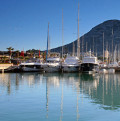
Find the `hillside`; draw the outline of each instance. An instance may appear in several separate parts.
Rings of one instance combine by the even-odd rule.
[[[120,20],[109,20],[107,21],[106,21],[96,26],[89,31],[89,32],[85,34],[81,37],[80,38],[80,42],[81,52],[82,50],[82,40],[83,42],[83,50],[85,53],[86,49],[86,42],[87,44],[87,50],[90,50],[90,47],[92,51],[97,52],[98,55],[102,55],[103,45],[103,33],[104,31],[105,50],[107,46],[108,48],[112,53],[112,37],[113,39],[113,45],[115,49],[115,46],[120,44]],[[68,43],[70,44],[64,45],[64,53],[71,53],[73,50],[73,43]],[[51,49],[52,52],[61,52],[61,47],[59,47]],[[77,40],[74,41],[75,47],[75,51],[77,51]],[[93,37],[94,39],[94,50],[93,47]],[[113,37],[112,34],[112,28],[113,30]]]

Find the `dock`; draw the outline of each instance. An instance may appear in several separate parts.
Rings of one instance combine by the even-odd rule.
[[[2,63],[0,65],[0,72],[4,73],[5,72],[13,72],[15,68],[16,69],[18,66],[12,64],[14,63],[4,63],[6,64]]]

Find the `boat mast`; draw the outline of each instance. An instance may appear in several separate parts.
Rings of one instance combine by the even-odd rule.
[[[109,57],[109,62],[107,63],[110,63],[111,57],[110,51],[111,52],[110,50],[111,48],[110,49],[111,45],[108,45],[109,51],[108,49],[109,55],[108,59]]]
[[[106,53],[105,51],[106,55],[106,60],[108,64],[108,57],[109,59],[108,55],[109,57],[108,50],[108,42],[106,42]]]
[[[96,58],[97,56],[97,46],[96,48]]]
[[[116,44],[114,52],[114,64],[116,61],[116,52],[117,48],[116,50],[117,46]]]
[[[63,7],[62,10],[62,59],[63,57],[63,51],[64,47],[63,49],[64,40],[63,29]]]
[[[84,47],[84,34],[82,37],[82,59],[83,59]]]
[[[75,46],[73,41],[73,56],[75,56]]]
[[[77,57],[80,58],[80,44],[79,31],[79,2],[78,4],[78,34],[77,47]]]
[[[93,56],[94,54],[94,35],[93,37]]]
[[[113,60],[113,27],[112,29],[112,62]]]
[[[46,56],[46,60],[47,60],[49,52],[49,42],[50,44],[49,39],[49,21],[48,23],[48,29],[47,42],[47,47]]]
[[[103,33],[103,63],[104,61],[104,31]]]
[[[48,56],[50,56],[50,42],[49,29],[49,22],[48,24]]]
[[[87,53],[87,41],[86,43],[86,55]]]
[[[118,46],[118,61],[120,61],[120,43]]]
[[[119,44],[117,47],[117,62],[118,60],[119,56],[118,58],[119,54]]]

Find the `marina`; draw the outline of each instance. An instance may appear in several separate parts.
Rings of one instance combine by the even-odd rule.
[[[90,73],[88,74],[97,73],[112,73],[119,72],[120,70],[120,63],[119,65],[120,59],[120,48],[114,42],[114,31],[112,27],[111,32],[111,43],[106,42],[106,46],[105,45],[105,32],[106,30],[101,29],[100,34],[102,42],[102,50],[101,52],[97,51],[97,47],[98,41],[95,46],[95,39],[93,34],[92,36],[93,40],[88,49],[87,41],[85,45],[84,43],[84,39],[86,34],[80,37],[79,34],[79,2],[78,5],[78,12],[77,19],[78,17],[77,24],[77,36],[78,36],[77,40],[72,42],[72,52],[71,54],[71,50],[66,50],[68,49],[67,45],[64,45],[64,35],[63,16],[63,8],[62,11],[62,46],[58,47],[60,49],[58,50],[50,49],[50,36],[49,31],[50,33],[49,21],[48,24],[46,50],[42,51],[42,53],[40,53],[40,48],[39,51],[34,49],[26,52],[24,50],[20,53],[18,50],[13,52],[14,48],[10,47],[7,48],[8,50],[5,55],[3,51],[2,53],[3,53],[0,57],[1,61],[0,68],[0,72],[4,73],[5,72],[40,72],[51,73],[58,72],[63,73],[70,72],[75,73],[73,72],[84,73]],[[96,52],[94,52],[95,47],[96,48]],[[76,47],[74,44],[76,41]],[[113,49],[110,49],[111,45]],[[98,52],[99,56],[96,56]],[[107,23],[106,21],[102,24]],[[95,27],[97,28],[99,25]],[[85,53],[85,49],[86,47],[86,51]],[[106,52],[105,49],[105,47],[106,48]],[[109,45],[109,49],[108,48]]]
[[[111,66],[107,65],[104,66],[98,63],[97,58],[93,56],[87,56],[84,58],[82,64],[80,61],[77,57],[71,56],[72,57],[68,57],[63,61],[58,57],[54,57],[48,58],[46,62],[43,62],[43,60],[37,59],[34,58],[18,65],[13,65],[13,63],[4,64],[0,64],[0,73],[9,73],[28,72],[37,72],[52,73],[56,72],[65,73],[67,72],[68,74],[69,72],[76,73],[74,72],[83,73],[90,73],[113,72],[120,72],[120,67],[119,65],[115,66]],[[111,71],[112,70],[114,71]]]
[[[117,63],[117,61],[109,63],[108,63],[104,61],[104,62],[100,60],[95,56],[91,53],[91,49],[89,52],[85,53],[82,60],[77,57],[77,56],[67,54],[66,57],[62,58],[60,57],[60,53],[55,54],[57,55],[51,56],[50,55],[52,55],[52,51],[51,53],[49,52],[49,56],[45,56],[47,57],[45,59],[37,57],[37,58],[35,57],[28,59],[27,60],[20,63],[16,65],[17,64],[11,63],[1,63],[0,66],[0,72],[3,73],[10,72],[14,73],[21,72],[37,72],[52,73],[56,72],[63,73],[70,73],[68,72],[76,73],[74,72],[81,73],[110,73],[120,72],[120,67],[119,60]]]
[[[120,48],[120,21],[119,10],[120,1],[107,1],[103,0],[99,1],[94,0],[90,1],[81,0],[68,0],[70,1],[62,0],[35,0],[1,0],[0,3],[0,121],[114,121],[120,121]]]

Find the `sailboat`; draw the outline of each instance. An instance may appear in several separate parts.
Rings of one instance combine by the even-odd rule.
[[[80,62],[78,57],[74,55],[76,54],[75,53],[74,42],[73,43],[73,52],[72,56],[68,55],[67,56],[63,63],[62,64],[62,71],[65,72],[79,72],[80,66]]]
[[[118,67],[118,64],[116,60],[116,56],[117,52],[116,51],[116,47],[115,47],[113,60],[115,60],[113,62],[109,64],[109,67],[111,68],[114,67],[112,68]]]
[[[116,54],[117,52],[116,51],[116,47],[118,46],[115,47],[115,51],[113,53],[113,48],[114,44],[113,41],[113,37],[114,33],[112,28],[112,63],[109,64],[110,69],[111,68],[114,68],[118,66],[118,64],[116,60]]]
[[[105,56],[104,51],[104,31],[103,34],[103,62],[101,63],[99,63],[101,68],[107,67],[106,63],[104,61]],[[106,69],[102,69],[104,73],[105,71],[106,73]]]
[[[47,42],[47,46],[46,59],[46,63],[42,64],[42,66],[45,72],[59,72],[61,68],[61,61],[60,57],[50,57],[50,52],[49,48],[50,50],[49,46],[50,42],[49,41],[49,22],[48,25],[48,33]]]
[[[62,68],[63,72],[78,72],[79,70],[80,65],[79,60],[79,58],[75,56],[70,56],[68,55],[62,65]]]
[[[78,35],[77,48],[77,56],[74,55],[74,42],[73,45],[73,55],[72,56],[68,55],[67,56],[63,63],[62,64],[62,71],[65,72],[79,72],[80,64],[79,60],[80,56],[80,50],[79,37],[79,4],[78,6]]]

